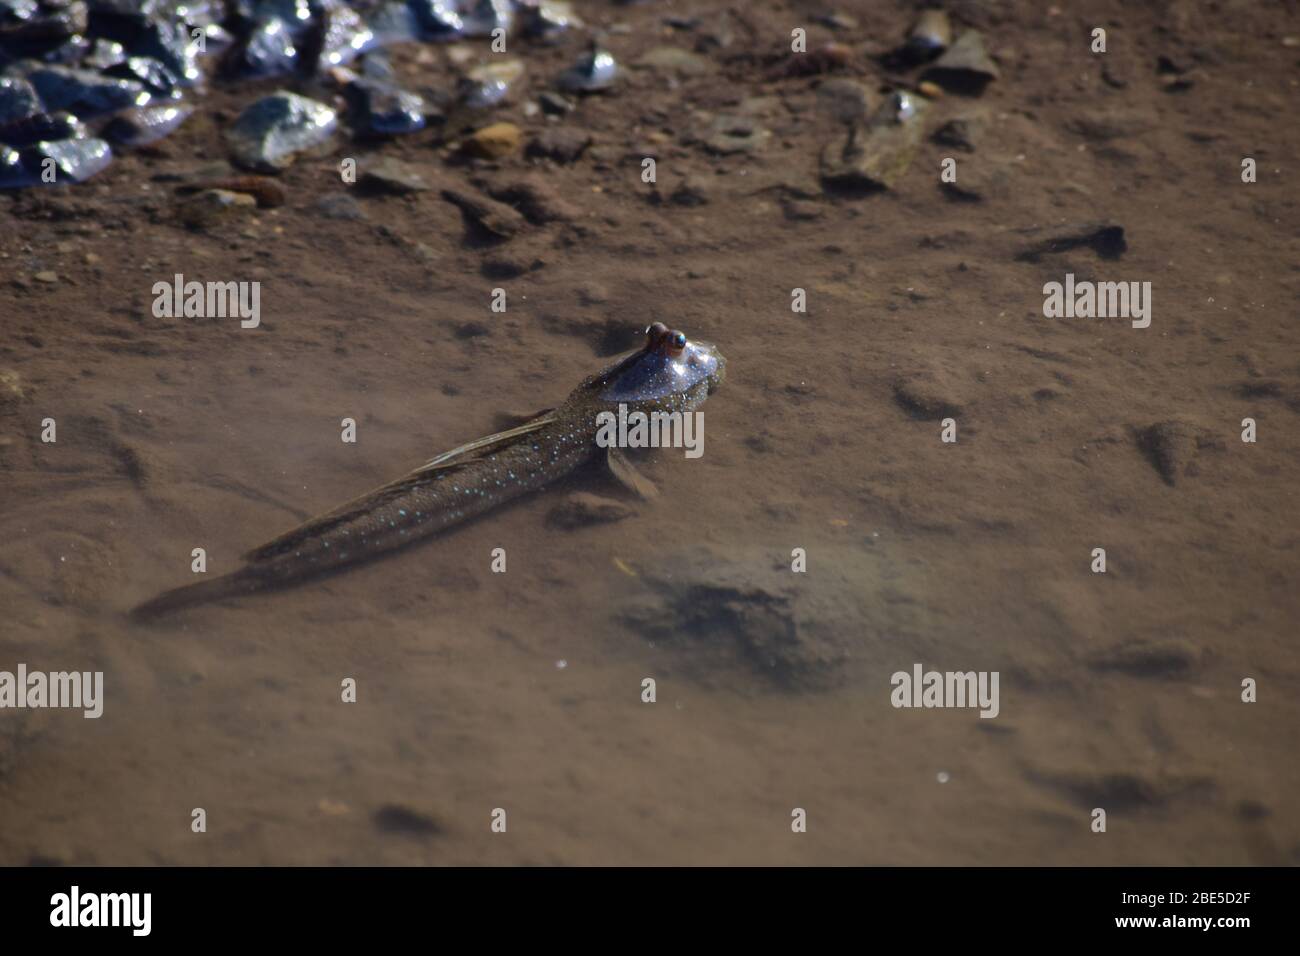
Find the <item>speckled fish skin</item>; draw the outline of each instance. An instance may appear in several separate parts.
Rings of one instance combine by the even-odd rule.
[[[558,481],[602,452],[595,441],[601,411],[617,412],[621,402],[630,411],[691,412],[722,382],[726,361],[710,343],[688,341],[676,348],[685,337],[657,325],[648,330],[646,346],[584,381],[558,409],[538,419],[539,427],[512,429],[501,442],[430,464],[292,530],[245,555],[245,567],[225,577],[168,591],[133,610],[135,616],[144,618],[194,604],[292,584],[382,555],[470,520]]]

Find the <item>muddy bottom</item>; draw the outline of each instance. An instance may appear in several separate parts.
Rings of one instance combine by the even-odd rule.
[[[527,64],[525,85],[477,124],[515,123],[520,141],[497,159],[467,159],[441,129],[301,158],[277,177],[285,203],[187,219],[177,187],[230,169],[222,134],[245,104],[285,83],[215,84],[180,131],[145,151],[125,152],[88,184],[0,194],[0,670],[103,672],[103,716],[72,709],[0,709],[0,864],[1300,864],[1297,474],[1300,414],[1295,103],[1300,25],[1294,11],[1228,4],[953,4],[957,30],[980,29],[1000,74],[978,90],[934,95],[914,159],[892,187],[843,192],[820,181],[820,154],[846,131],[819,91],[832,79],[862,83],[875,106],[923,73],[881,65],[915,15],[906,3],[840,4],[851,25],[825,26],[819,4],[698,2],[575,5],[625,69],[622,84],[557,116],[527,107],[582,50],[586,33],[512,51]],[[666,448],[639,456],[660,497],[640,501],[595,468],[460,529],[342,575],[139,624],[125,612],[164,589],[191,582],[196,547],[216,576],[256,545],[515,417],[555,404],[658,321],[720,346],[728,378],[704,407],[704,454]],[[174,278],[260,283],[260,321],[155,316],[153,287]],[[1044,316],[1045,287],[1070,282],[1149,282],[1150,320]],[[928,670],[998,674],[998,707],[896,707],[893,676]],[[401,193],[340,181],[344,158],[403,160],[430,187]],[[453,86],[452,47],[403,45],[393,62],[412,86]],[[851,52],[791,69],[790,30]],[[1089,52],[1093,27],[1107,28],[1108,52]]]

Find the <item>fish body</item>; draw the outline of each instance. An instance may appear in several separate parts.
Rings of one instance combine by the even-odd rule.
[[[692,412],[722,380],[725,361],[712,345],[688,340],[658,324],[647,330],[647,345],[584,381],[562,405],[519,426],[469,443],[437,457],[406,475],[303,524],[245,554],[245,566],[224,577],[171,590],[137,607],[132,614],[143,618],[194,604],[292,584],[377,557],[468,521],[562,479],[602,453],[596,441],[600,412],[618,412],[620,404],[632,411]]]

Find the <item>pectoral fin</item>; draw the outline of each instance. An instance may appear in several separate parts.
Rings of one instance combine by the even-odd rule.
[[[623,487],[644,500],[653,500],[659,496],[659,491],[655,484],[643,475],[639,471],[619,448],[612,446],[607,448],[606,463],[611,474]]]

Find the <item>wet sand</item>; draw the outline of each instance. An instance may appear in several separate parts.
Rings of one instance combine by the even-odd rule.
[[[590,132],[594,143],[572,164],[512,156],[476,166],[453,163],[433,132],[298,162],[281,177],[288,203],[193,231],[175,221],[173,187],[223,155],[221,128],[266,85],[215,88],[191,122],[151,152],[124,155],[89,185],[0,196],[0,668],[103,670],[104,717],[54,710],[0,711],[0,864],[1300,864],[1297,489],[1300,365],[1296,92],[1295,7],[1097,4],[1053,16],[1043,4],[955,5],[954,18],[985,31],[1003,74],[978,97],[937,99],[929,123],[978,112],[986,124],[970,154],[929,141],[894,191],[858,198],[826,195],[817,182],[818,152],[842,131],[816,107],[816,86],[839,74],[879,87],[884,71],[872,59],[908,27],[906,4],[843,4],[859,26],[833,35],[856,52],[845,73],[773,79],[794,24],[830,40],[801,4],[741,6],[698,77],[632,68],[619,92],[585,99],[562,121],[523,115],[524,95],[493,115],[534,134],[556,124]],[[705,407],[705,455],[658,452],[645,467],[664,494],[636,503],[595,472],[388,560],[277,594],[194,609],[146,626],[124,616],[133,604],[190,579],[191,548],[206,548],[210,574],[233,570],[240,552],[501,423],[500,416],[552,405],[657,320],[720,345],[729,377]],[[467,237],[461,212],[439,194],[489,179],[540,179],[568,212],[494,246]],[[629,67],[655,46],[691,47],[728,5],[578,5],[588,23],[629,25],[608,46]],[[894,709],[889,676],[918,662],[935,669],[999,671],[1002,712]],[[262,322],[153,318],[151,286],[179,272],[191,279],[262,282]],[[1065,277],[1152,282],[1153,321],[1043,318],[1043,284]],[[411,162],[435,187],[409,196],[363,195],[338,180],[339,157],[375,151]],[[1018,261],[1035,232],[1099,220],[1123,226],[1128,251],[1110,261],[1085,248]],[[738,112],[772,131],[758,151],[717,157],[691,140],[702,114]],[[572,489],[621,499],[635,512],[617,523],[558,529],[547,517]],[[394,57],[404,75],[445,87],[453,74],[440,47],[408,47]],[[937,176],[946,155],[989,180],[982,202],[953,201]],[[581,48],[577,41],[523,53],[534,93]],[[348,190],[365,218],[327,218],[316,201]],[[694,34],[664,27],[666,13],[706,17]],[[1188,87],[1169,91],[1158,57],[1179,63]],[[704,195],[700,206],[669,198],[688,177]],[[1087,52],[1092,25],[1109,28],[1105,57]],[[640,182],[642,156],[658,157],[658,185]],[[1241,183],[1242,157],[1258,159],[1258,183]],[[791,549],[807,549],[808,573],[790,573]],[[357,420],[357,444],[339,441],[342,418]],[[1107,809],[1107,833],[1090,832],[1092,808]],[[507,313],[489,311],[494,287],[508,290]],[[58,443],[40,442],[43,418],[57,420]],[[1245,677],[1258,681],[1258,704],[1240,701]],[[807,833],[790,832],[794,807],[808,811]],[[793,288],[807,290],[807,314],[790,311]],[[207,833],[190,832],[194,807],[207,810]],[[508,833],[489,830],[496,807],[508,811]],[[339,702],[346,677],[357,680],[357,703]],[[1241,442],[1244,417],[1258,422],[1258,442]],[[1095,547],[1107,550],[1106,574],[1090,571]],[[957,442],[939,440],[945,417],[957,421]]]

